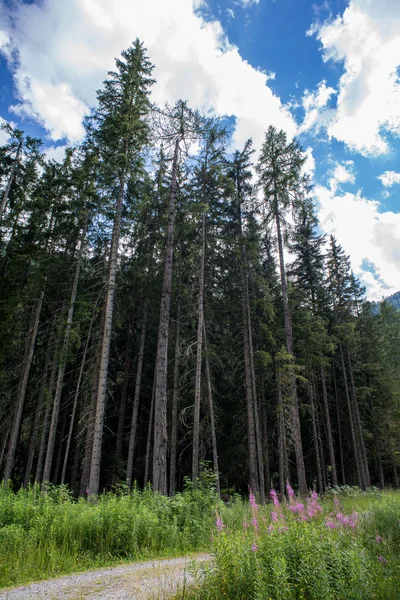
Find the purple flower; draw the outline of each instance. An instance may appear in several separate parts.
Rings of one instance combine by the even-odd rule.
[[[223,523],[221,518],[219,516],[216,521],[216,525],[217,529],[221,532],[224,528],[225,527]]]
[[[258,551],[258,547],[256,543],[254,542],[252,545],[252,549],[251,547],[252,552],[256,552]]]
[[[271,490],[270,493],[272,499],[275,506],[277,507],[281,506],[280,505],[277,493],[275,490]]]
[[[289,483],[287,483],[286,487],[288,496],[289,498],[290,499],[295,497],[294,491],[293,490]]]
[[[377,534],[375,539],[377,544],[379,544],[383,542],[383,538],[381,537]]]
[[[271,533],[275,530],[274,529],[273,525],[269,525],[268,530],[269,533]]]
[[[246,521],[243,523],[243,527],[246,529],[249,527],[248,523]]]
[[[378,559],[382,564],[386,564],[386,560],[381,554],[378,558]]]
[[[259,530],[259,527],[258,522],[256,518],[255,517],[252,521],[252,524],[255,529],[255,530]]]
[[[331,529],[335,529],[336,528],[336,524],[333,521],[327,520],[325,524],[327,528]]]
[[[253,510],[257,511],[259,507],[258,506],[256,502],[255,496],[250,491],[249,498],[250,506],[251,506]]]

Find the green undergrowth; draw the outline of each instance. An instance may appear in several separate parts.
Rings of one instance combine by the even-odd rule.
[[[217,514],[211,549],[215,560],[194,572],[197,585],[175,596],[177,600],[314,600],[400,600],[400,493],[380,492],[361,493],[350,487],[342,493],[333,494],[322,502],[317,499],[300,500],[293,496],[290,505],[281,503],[264,507],[255,506],[245,514],[240,527],[222,514]]]
[[[142,491],[135,489],[129,493],[123,488],[116,492],[101,495],[96,501],[75,500],[65,486],[50,487],[48,493],[42,494],[38,486],[13,493],[9,487],[0,486],[0,587],[53,577],[72,572],[117,564],[123,562],[159,557],[171,557],[197,551],[209,550],[211,531],[213,527],[215,510],[218,505],[215,493],[208,487],[188,485],[186,491],[171,498],[152,493],[149,489]]]

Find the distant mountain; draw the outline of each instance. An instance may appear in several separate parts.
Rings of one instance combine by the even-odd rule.
[[[385,300],[395,308],[400,311],[400,291],[397,292],[389,296],[384,299]],[[373,314],[377,314],[379,311],[379,307],[380,309],[381,302],[372,302],[371,305]]]

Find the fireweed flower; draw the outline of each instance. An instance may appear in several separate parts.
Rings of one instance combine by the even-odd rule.
[[[224,529],[225,525],[223,523],[221,518],[219,516],[216,521],[216,526],[217,528],[220,532]]]
[[[252,546],[251,550],[253,551],[251,552],[256,552],[258,551],[258,547],[256,543],[253,543]]]
[[[288,497],[289,497],[289,501],[294,501],[295,495],[295,494],[292,488],[288,482],[286,486]]]
[[[254,494],[253,495],[250,491],[249,498],[250,505],[252,509],[253,510],[257,511],[259,508],[256,501]]]
[[[279,501],[278,496],[275,490],[271,490],[270,493],[272,499],[275,506],[277,507],[281,506],[280,505]]]
[[[243,527],[246,529],[249,527],[248,523],[246,521],[243,523]]]
[[[258,531],[259,529],[259,527],[258,522],[256,518],[253,518],[252,523],[252,524],[254,528],[254,529]]]
[[[377,534],[375,540],[377,544],[379,544],[383,542],[383,538]]]
[[[386,564],[386,560],[381,554],[378,558],[378,559],[382,564]]]

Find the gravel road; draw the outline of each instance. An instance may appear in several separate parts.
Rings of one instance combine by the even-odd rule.
[[[212,556],[205,554],[197,554],[190,557],[151,561],[131,564],[93,571],[80,573],[18,587],[0,590],[0,600],[126,600],[130,599],[141,600],[164,600],[193,580],[187,570],[193,558],[198,562],[209,561]]]

